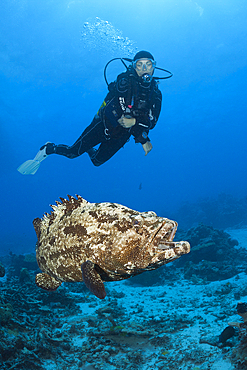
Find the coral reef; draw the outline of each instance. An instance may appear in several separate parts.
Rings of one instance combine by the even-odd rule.
[[[0,307],[0,324],[5,324],[9,322],[11,320],[12,316],[13,308],[11,304],[9,303],[5,304],[1,304]]]
[[[191,246],[191,251],[188,256],[184,256],[180,261],[176,261],[175,266],[184,267],[185,278],[190,278],[194,276],[210,281],[227,279],[236,275],[246,270],[246,268],[243,262],[247,257],[247,251],[243,248],[234,248],[239,245],[237,240],[231,239],[230,235],[224,231],[215,229],[213,227],[200,224],[199,225],[190,229],[186,232],[182,231],[178,232],[178,237],[186,237]]]
[[[61,289],[58,294],[54,293],[50,294],[43,294],[31,281],[25,279],[20,282],[20,279],[12,277],[1,288],[0,321],[2,326],[0,337],[0,352],[3,363],[0,369],[25,369],[29,368],[36,369],[45,369],[42,364],[42,359],[46,359],[55,356],[64,349],[67,350],[71,347],[69,335],[62,331],[61,316],[71,315],[76,312],[75,300],[68,297],[65,289]],[[35,280],[33,275],[32,280]]]
[[[8,273],[11,276],[19,276],[22,269],[25,268],[29,270],[34,270],[34,271],[38,269],[38,265],[37,263],[35,254],[33,253],[17,255],[11,252],[10,253],[9,255],[4,257],[4,258],[7,264],[8,262],[10,266]]]
[[[4,277],[5,275],[5,269],[1,262],[0,263],[0,277]]]
[[[172,215],[173,218],[177,220],[181,228],[187,229],[197,225],[198,223],[202,222],[207,225],[210,225],[216,228],[225,229],[229,227],[244,225],[247,225],[247,198],[236,198],[230,194],[221,193],[215,198],[208,198],[200,199],[196,202],[193,203],[187,202],[181,205],[177,212]]]
[[[26,282],[31,282],[31,278],[29,272],[27,268],[22,268],[20,272],[19,279],[20,283],[22,284]]]
[[[218,262],[226,259],[230,253],[228,251],[235,252],[233,247],[238,245],[238,240],[232,240],[229,234],[224,231],[216,229],[210,226],[205,225],[201,223],[200,224],[192,228],[185,232],[182,231],[178,232],[179,238],[181,235],[186,236],[191,245],[191,252],[189,256],[184,256],[182,263],[187,260],[197,263],[202,260],[206,260],[214,262]],[[240,252],[236,252],[236,254]]]

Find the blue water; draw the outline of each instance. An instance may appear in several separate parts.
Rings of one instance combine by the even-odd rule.
[[[1,168],[1,210],[0,235],[1,255],[10,251],[17,253],[34,251],[36,237],[32,224],[34,217],[41,217],[60,196],[79,194],[89,201],[96,202],[108,201],[117,202],[141,211],[154,210],[160,215],[168,217],[184,201],[195,202],[199,197],[215,196],[224,192],[240,197],[246,195],[247,163],[246,145],[247,127],[246,123],[247,31],[247,5],[245,0],[214,1],[172,0],[115,1],[111,0],[72,1],[2,0],[0,20],[0,106],[1,140],[0,152]],[[48,141],[66,144],[72,144],[91,121],[107,93],[103,72],[105,64],[113,57],[133,57],[136,51],[144,49],[150,51],[155,57],[159,66],[172,71],[174,77],[160,83],[163,99],[163,106],[158,125],[150,134],[153,150],[145,157],[142,147],[135,144],[133,138],[110,160],[101,167],[94,167],[86,154],[74,160],[55,155],[46,159],[34,176],[22,176],[16,169],[23,162],[34,157],[41,145]],[[112,81],[119,72],[124,70],[120,64],[109,67],[109,77]]]

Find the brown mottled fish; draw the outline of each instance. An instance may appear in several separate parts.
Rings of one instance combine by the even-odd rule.
[[[47,290],[56,290],[64,282],[79,282],[84,281],[86,285],[93,294],[102,299],[106,296],[105,288],[103,282],[126,279],[145,271],[155,269],[178,258],[184,254],[189,253],[190,249],[189,243],[185,241],[173,242],[177,227],[177,222],[158,216],[153,212],[139,212],[119,204],[106,202],[102,203],[89,203],[77,194],[77,198],[68,195],[68,200],[61,198],[61,202],[56,202],[56,206],[52,206],[53,211],[49,214],[45,214],[42,219],[36,218],[33,222],[38,239],[36,250],[37,261],[42,272],[36,275],[36,284],[40,287]]]

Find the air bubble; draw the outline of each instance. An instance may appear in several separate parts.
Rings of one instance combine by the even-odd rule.
[[[105,54],[115,55],[119,54],[131,57],[137,52],[137,48],[134,44],[136,43],[127,37],[122,36],[122,31],[115,29],[113,25],[109,22],[96,17],[93,21],[89,20],[85,22],[83,26],[83,30],[81,33],[81,39],[85,48],[90,51],[96,50]]]

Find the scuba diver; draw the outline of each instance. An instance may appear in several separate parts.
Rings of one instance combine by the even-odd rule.
[[[133,59],[124,58],[115,58],[109,61],[105,67],[104,74],[109,91],[99,110],[88,127],[83,132],[73,145],[56,144],[48,142],[42,146],[34,159],[24,162],[17,170],[23,174],[35,174],[38,169],[41,162],[48,156],[52,154],[62,155],[71,159],[75,158],[87,152],[92,162],[96,166],[100,166],[111,158],[129,139],[131,135],[134,137],[135,142],[141,144],[146,156],[152,149],[152,145],[148,136],[149,130],[154,128],[158,120],[160,114],[162,101],[162,95],[159,89],[157,80],[172,77],[172,73],[162,68],[156,67],[156,63],[152,54],[146,51],[139,51]],[[118,75],[116,81],[109,84],[106,77],[106,69],[109,63],[116,59],[120,59],[127,71]],[[169,77],[153,77],[155,68],[169,73]],[[132,63],[127,67],[124,60]]]

